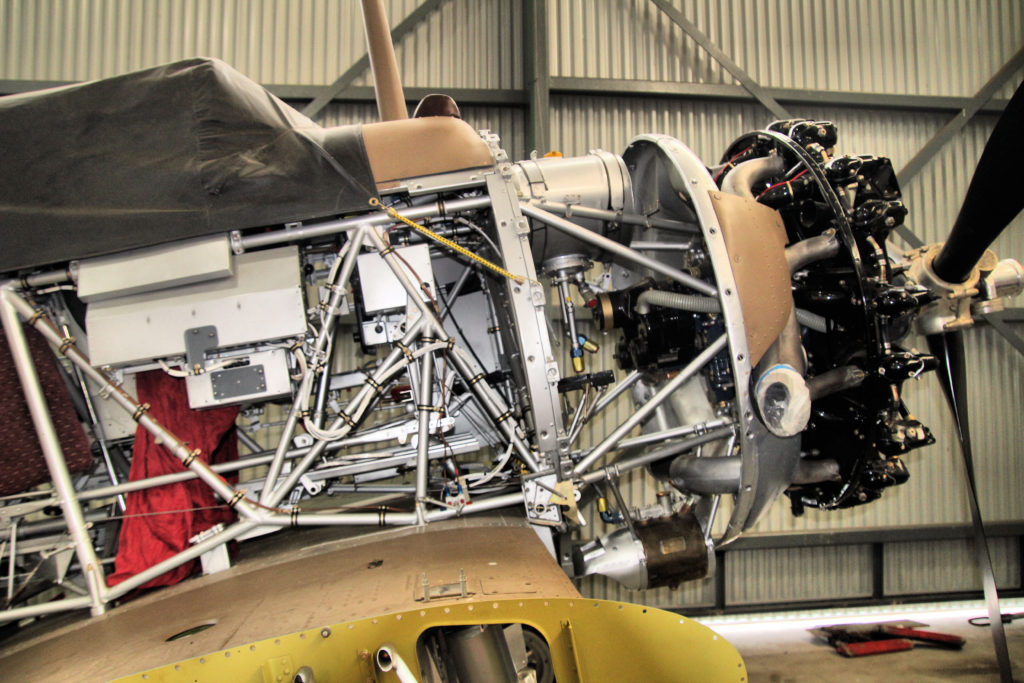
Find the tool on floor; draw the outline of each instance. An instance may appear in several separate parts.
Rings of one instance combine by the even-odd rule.
[[[959,636],[923,630],[913,627],[918,624],[906,624],[898,623],[838,625],[811,630],[817,635],[823,638],[841,654],[850,657],[864,656],[909,650],[916,644],[925,644],[948,649],[961,649],[966,641]]]

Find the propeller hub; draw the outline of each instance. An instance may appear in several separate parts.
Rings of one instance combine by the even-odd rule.
[[[906,273],[908,287],[917,286],[931,292],[936,299],[923,307],[917,319],[918,332],[925,335],[941,334],[973,326],[973,313],[1002,309],[1001,298],[1015,295],[1024,290],[1024,267],[1014,259],[999,260],[994,252],[987,250],[963,282],[953,283],[942,279],[934,270],[933,262],[945,245],[939,243],[907,252],[904,257],[908,263]]]

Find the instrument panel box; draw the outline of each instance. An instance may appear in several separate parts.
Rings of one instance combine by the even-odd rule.
[[[219,279],[95,302],[89,305],[86,318],[91,358],[93,365],[121,367],[184,355],[186,351],[185,335],[188,330],[206,326],[216,327],[218,348],[229,348],[303,336],[306,331],[304,296],[297,246],[235,255],[234,274]]]

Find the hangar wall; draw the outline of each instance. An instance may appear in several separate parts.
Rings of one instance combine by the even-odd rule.
[[[822,1],[675,0],[676,6],[761,86],[789,90],[796,102],[784,103],[794,115],[837,122],[842,152],[886,154],[901,169],[953,116],[952,104],[973,96],[1024,44],[1024,6],[1014,0],[901,0],[888,3]],[[216,56],[283,94],[310,93],[344,73],[365,51],[358,6],[354,0],[0,0],[0,83],[9,88],[97,78],[197,55]],[[699,95],[736,81],[649,0],[539,0],[546,16],[551,147],[571,156],[599,147],[620,153],[634,134],[661,131],[681,139],[711,165],[735,136],[768,123],[774,116],[750,98]],[[724,586],[706,582],[634,595],[603,579],[585,581],[584,590],[598,597],[630,599],[668,607],[707,607],[724,589],[726,603],[739,606],[805,600],[975,590],[979,585],[967,541],[867,542],[850,545],[740,550],[724,554]],[[407,87],[462,90],[464,116],[476,127],[496,130],[514,158],[527,154],[529,100],[524,5],[538,0],[394,0],[388,3],[392,26],[426,3],[436,8],[395,47]],[[918,526],[957,525],[969,521],[953,427],[932,375],[907,390],[907,404],[935,433],[939,444],[906,457],[912,480],[870,506],[832,513],[810,511],[795,519],[782,502],[766,516],[757,531],[794,534],[845,529],[888,529],[910,533]],[[991,328],[976,328],[967,334],[973,429],[982,509],[988,521],[1024,522],[1024,497],[1020,493],[1024,360]],[[983,109],[904,188],[909,226],[925,243],[940,240],[951,225],[997,113]],[[325,126],[376,119],[365,72],[318,117]],[[1021,589],[1021,547],[1018,537],[995,540],[993,557],[1002,586]],[[999,254],[1024,260],[1024,217],[1019,217],[994,246]],[[657,486],[639,472],[623,483],[627,499],[638,505],[653,501]],[[1019,67],[995,96],[1005,100],[1024,75]],[[652,83],[695,84],[689,94]],[[881,554],[881,588],[871,572]],[[894,103],[890,95],[931,96]]]

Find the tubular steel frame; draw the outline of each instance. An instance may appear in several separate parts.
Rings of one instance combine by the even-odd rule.
[[[470,507],[431,509],[436,503],[427,496],[427,466],[438,450],[429,446],[428,411],[421,410],[417,426],[415,506],[414,512],[299,513],[296,507],[285,511],[277,507],[324,453],[338,451],[355,428],[339,415],[326,429],[342,437],[331,441],[319,439],[309,448],[288,449],[299,416],[298,407],[303,396],[314,391],[310,370],[295,393],[295,402],[275,450],[256,453],[239,461],[209,466],[102,371],[94,367],[69,336],[28,298],[31,287],[67,281],[65,271],[37,274],[28,280],[0,283],[0,313],[51,476],[77,558],[85,576],[87,595],[0,612],[0,622],[89,606],[93,614],[102,614],[108,603],[130,593],[152,579],[223,544],[265,528],[324,525],[371,526],[422,524],[524,503],[521,491],[476,499]],[[348,235],[337,280],[330,285],[324,321],[312,346],[312,358],[324,350],[359,250],[367,246],[383,257],[420,314],[409,326],[402,340],[381,363],[347,406],[356,406],[350,419],[357,419],[375,400],[373,382],[380,386],[405,368],[420,381],[418,403],[429,408],[433,401],[433,354],[443,349],[495,429],[503,434],[528,472],[552,471],[561,466],[550,457],[539,462],[516,421],[503,418],[509,410],[500,395],[485,382],[470,381],[483,373],[472,357],[447,332],[408,276],[382,234],[392,219],[380,211],[352,219],[243,237],[235,232],[232,241],[236,252],[314,236],[344,232]],[[119,483],[80,493],[75,492],[24,338],[21,319],[27,321],[85,377],[102,387],[101,396],[114,401],[174,454],[188,471],[139,481]],[[238,520],[183,551],[112,587],[107,587],[82,508],[83,502],[197,478],[240,514]],[[583,486],[711,441],[733,438],[736,432],[729,418],[624,440],[637,418],[615,431],[598,446],[580,454],[581,461],[571,472]],[[257,499],[248,497],[246,489],[230,485],[221,474],[260,464],[270,465]],[[678,439],[666,446],[597,470],[591,467],[607,454],[661,439]],[[446,211],[476,210],[492,204],[487,196],[417,207],[417,217],[434,216]],[[410,458],[391,449],[364,455],[375,459],[368,465],[362,461],[329,469],[325,476],[340,476],[349,471],[383,462],[382,458]],[[727,342],[724,334],[679,376],[685,378],[699,371]],[[624,378],[596,408],[602,409],[623,393],[640,377],[634,373]],[[671,391],[669,386],[638,409],[641,416],[656,408]],[[524,205],[526,216],[536,212],[564,229],[570,221]],[[623,247],[620,256],[643,266],[650,260],[637,251]],[[538,299],[533,291],[525,291],[525,306],[535,307]],[[513,200],[507,210],[518,211],[521,207]],[[287,460],[293,463],[286,476],[282,476]],[[531,333],[546,336],[547,332],[539,328]],[[502,192],[500,183],[491,190]]]

